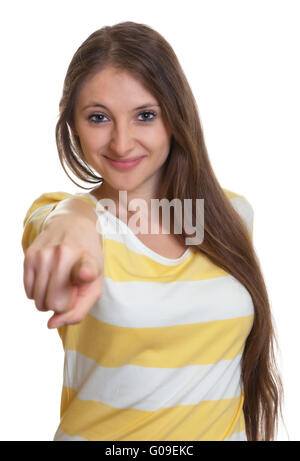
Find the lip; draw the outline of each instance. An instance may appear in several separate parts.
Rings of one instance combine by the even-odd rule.
[[[103,157],[114,167],[119,170],[128,170],[136,166],[142,161],[145,156],[137,157],[132,159],[120,161],[111,159],[105,156]]]

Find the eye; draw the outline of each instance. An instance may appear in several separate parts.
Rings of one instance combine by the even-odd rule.
[[[103,113],[102,115],[101,113],[99,114],[93,114],[88,116],[88,120],[95,124],[103,123],[102,122],[102,121],[101,119],[99,123],[99,118],[98,121],[93,120],[93,117],[105,117]]]
[[[147,114],[147,115],[146,119],[139,121],[145,122],[149,122],[153,121],[156,117],[157,115],[155,112],[151,111],[144,111],[138,114],[140,115],[138,116]],[[88,120],[92,122],[91,123],[95,124],[99,124],[103,123],[103,118],[99,120],[99,118],[95,120],[93,117],[102,117],[106,118],[107,117],[103,114],[100,113],[96,114],[92,114],[88,116]],[[149,115],[153,117],[149,119]]]
[[[147,117],[146,120],[142,120],[145,121],[153,121],[156,116],[156,115],[157,114],[152,111],[145,111],[139,114],[140,115],[149,114],[153,116],[154,117],[150,118]]]

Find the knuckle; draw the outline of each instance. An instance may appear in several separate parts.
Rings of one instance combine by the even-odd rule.
[[[37,309],[37,310],[41,311],[45,311],[48,310],[48,309],[41,305],[40,302],[36,301],[35,300],[35,305]]]
[[[68,309],[64,304],[56,303],[50,303],[46,302],[46,306],[52,306],[48,309],[54,310],[52,311],[59,313],[63,313],[68,311]]]
[[[33,264],[35,258],[36,252],[37,251],[30,249],[32,250],[27,250],[24,257],[24,269],[26,269]]]
[[[24,257],[25,260],[28,260],[32,258],[35,252],[32,247],[29,247],[26,251]]]
[[[36,251],[36,257],[38,262],[41,263],[48,261],[51,258],[52,254],[52,248],[50,247],[45,247]]]
[[[61,244],[56,245],[55,249],[56,253],[56,257],[60,260],[70,253],[71,249],[69,245],[64,242],[60,243]]]
[[[55,297],[53,293],[51,295],[51,293],[46,295],[46,297],[44,301],[44,305],[48,310],[52,310],[55,312],[59,313],[66,312],[68,309],[67,303],[65,299],[60,299],[56,297],[58,296]]]

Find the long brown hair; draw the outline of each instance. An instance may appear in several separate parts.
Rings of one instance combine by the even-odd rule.
[[[87,189],[74,181],[65,167],[65,163],[77,177],[93,185],[102,183],[103,179],[86,163],[79,138],[73,131],[75,102],[81,87],[89,78],[109,65],[129,71],[142,82],[145,86],[158,100],[165,120],[172,132],[170,151],[164,167],[164,173],[158,197],[170,199],[179,198],[181,204],[186,199],[192,199],[192,213],[194,217],[196,198],[204,198],[205,217],[203,242],[199,246],[194,245],[192,250],[202,252],[213,262],[239,280],[251,294],[254,306],[254,323],[245,345],[242,358],[242,379],[244,395],[243,408],[247,439],[251,441],[267,441],[274,440],[278,427],[278,409],[282,415],[283,385],[277,368],[274,350],[274,340],[278,348],[269,300],[259,261],[255,252],[250,234],[244,222],[221,187],[214,173],[208,156],[196,102],[177,57],[172,48],[162,36],[147,25],[128,21],[111,26],[106,26],[94,32],[83,42],[74,55],[67,70],[59,107],[60,113],[56,128],[56,140],[60,161],[68,177],[81,188]],[[188,236],[183,229],[182,237]]]

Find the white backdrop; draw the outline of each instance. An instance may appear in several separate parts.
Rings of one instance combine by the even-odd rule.
[[[196,98],[210,158],[221,186],[245,196],[254,208],[254,244],[259,257],[269,294],[280,346],[279,362],[285,389],[284,414],[286,429],[281,422],[277,440],[300,440],[300,428],[298,423],[299,401],[299,269],[297,263],[299,256],[299,239],[300,91],[299,45],[300,41],[300,2],[296,0],[190,0],[186,2],[171,0],[145,2],[114,0],[104,2],[67,0],[51,1],[1,2],[0,20],[1,48],[1,192],[3,209],[1,224],[1,339],[1,440],[52,440],[59,422],[60,401],[63,372],[63,348],[57,330],[48,330],[47,322],[54,312],[42,313],[35,308],[34,301],[27,298],[23,286],[23,254],[21,243],[25,213],[34,199],[43,193],[52,191],[83,192],[69,180],[59,163],[54,132],[58,116],[58,104],[67,67],[75,51],[90,34],[101,27],[129,20],[149,25],[163,35],[175,50]]]

